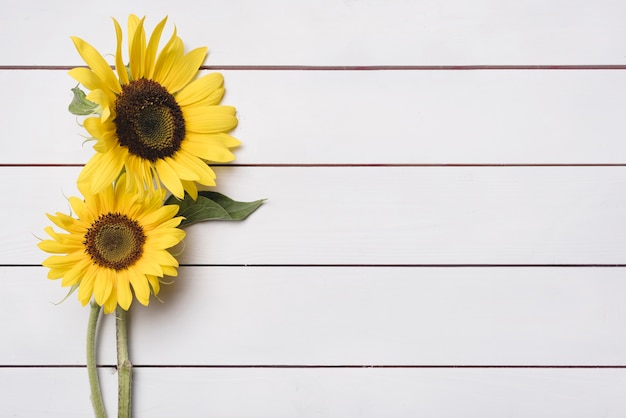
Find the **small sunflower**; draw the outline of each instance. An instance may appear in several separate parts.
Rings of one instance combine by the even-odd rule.
[[[93,296],[97,304],[104,306],[105,313],[113,312],[118,305],[127,311],[134,295],[141,304],[148,305],[151,292],[156,295],[160,289],[159,279],[165,276],[177,276],[178,261],[166,250],[176,245],[184,238],[185,232],[177,227],[183,218],[175,216],[178,210],[178,205],[163,205],[164,190],[142,196],[126,192],[127,175],[123,174],[116,185],[112,184],[97,194],[84,193],[85,198],[71,197],[69,202],[77,218],[61,213],[47,215],[51,222],[68,233],[59,233],[49,226],[44,229],[52,239],[39,241],[39,248],[49,253],[64,255],[51,255],[42,264],[49,268],[48,279],[62,279],[62,285],[78,289],[78,299],[85,306]]]
[[[99,106],[99,117],[86,118],[84,125],[91,136],[97,140],[94,148],[97,152],[80,173],[78,183],[83,187],[88,184],[92,193],[97,193],[112,183],[123,170],[129,174],[128,187],[142,190],[161,184],[178,198],[183,198],[185,190],[195,199],[197,195],[197,184],[215,186],[215,174],[206,162],[229,162],[235,158],[230,149],[239,145],[239,141],[227,133],[238,125],[234,107],[218,105],[224,95],[223,76],[217,72],[195,79],[207,54],[207,47],[197,48],[185,54],[183,42],[176,34],[176,29],[162,50],[157,54],[159,43],[167,18],[163,19],[155,28],[147,42],[143,19],[131,14],[128,20],[129,65],[125,67],[122,52],[122,31],[118,22],[113,18],[117,41],[115,64],[117,75],[97,50],[80,38],[72,37],[75,47],[89,68],[73,68],[69,75],[91,91],[86,98]]]

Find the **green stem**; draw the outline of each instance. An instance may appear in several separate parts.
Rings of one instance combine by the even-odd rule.
[[[116,327],[117,349],[118,387],[118,418],[130,418],[131,414],[131,398],[132,364],[129,359],[128,351],[127,328],[127,312],[118,306],[116,310]]]
[[[87,339],[87,368],[91,393],[90,396],[96,418],[106,418],[106,413],[99,384],[98,375],[96,364],[96,351],[95,344],[96,338],[97,324],[101,308],[98,304],[92,301],[88,324]]]

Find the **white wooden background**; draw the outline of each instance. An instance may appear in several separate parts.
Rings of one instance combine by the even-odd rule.
[[[240,200],[271,199],[246,222],[195,225],[189,229],[179,279],[146,309],[136,303],[131,310],[131,357],[135,365],[134,413],[141,417],[626,417],[626,67],[626,3],[622,0],[456,0],[186,1],[102,2],[23,0],[4,4],[0,20],[0,124],[2,128],[0,238],[0,417],[83,417],[91,415],[83,350],[88,312],[74,298],[54,306],[66,294],[58,282],[47,281],[36,242],[47,222],[45,212],[65,211],[80,167],[94,152],[81,144],[83,131],[66,109],[74,83],[64,70],[82,63],[68,36],[81,36],[106,54],[115,52],[112,16],[123,22],[129,12],[147,16],[150,29],[166,14],[188,47],[210,46],[209,67],[224,73],[227,91],[224,103],[237,106],[240,123],[234,134],[243,141],[234,165],[218,167],[218,190]],[[107,407],[114,416],[116,383],[112,317],[102,325],[99,362]]]

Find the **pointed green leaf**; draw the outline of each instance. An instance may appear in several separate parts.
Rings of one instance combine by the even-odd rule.
[[[211,200],[221,206],[230,216],[232,220],[242,220],[246,218],[258,208],[262,205],[265,199],[262,199],[250,202],[241,202],[233,200],[226,196],[217,192],[205,191],[200,191],[199,195]]]
[[[251,202],[241,202],[235,201],[224,195],[216,192],[200,191],[198,197],[195,201],[186,193],[183,200],[179,200],[172,196],[167,199],[165,203],[167,205],[174,204],[179,206],[178,216],[184,216],[185,218],[180,226],[183,227],[199,222],[211,220],[242,220],[246,218],[264,203],[264,199],[258,200]]]
[[[89,115],[97,112],[98,104],[90,101],[86,99],[86,95],[78,86],[71,89],[74,95],[73,99],[68,108],[69,112],[75,115]]]

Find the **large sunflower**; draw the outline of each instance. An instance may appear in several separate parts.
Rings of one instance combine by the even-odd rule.
[[[62,286],[78,287],[78,299],[85,306],[93,296],[96,302],[104,308],[105,313],[113,312],[118,304],[127,311],[134,295],[141,304],[148,305],[150,293],[158,294],[160,287],[159,279],[165,275],[177,276],[178,261],[166,250],[176,245],[184,238],[185,232],[177,227],[183,218],[175,216],[178,210],[178,205],[162,205],[165,192],[161,190],[144,196],[127,193],[126,175],[122,175],[116,185],[111,184],[96,194],[84,193],[84,201],[75,196],[69,199],[70,205],[77,218],[62,213],[48,214],[48,219],[68,233],[59,233],[49,226],[45,230],[52,239],[39,242],[38,246],[44,251],[55,254],[65,254],[49,256],[42,264],[49,268],[48,279],[62,279]]]
[[[184,46],[175,29],[170,39],[157,55],[160,40],[167,18],[163,19],[155,28],[147,43],[143,20],[132,14],[128,20],[129,65],[125,68],[122,53],[122,31],[118,22],[113,18],[117,40],[115,63],[117,75],[96,49],[80,38],[72,38],[79,53],[89,67],[74,68],[68,73],[90,91],[86,99],[98,104],[100,116],[87,118],[84,124],[87,130],[97,141],[94,148],[97,152],[80,173],[78,181],[82,191],[87,184],[92,193],[97,193],[112,183],[123,170],[129,175],[128,187],[140,190],[163,184],[175,197],[182,198],[186,190],[195,199],[197,195],[197,183],[210,186],[215,184],[215,174],[206,161],[229,162],[235,158],[229,149],[240,145],[239,141],[228,134],[237,124],[234,107],[218,105],[224,93],[222,74],[214,73],[195,79],[207,53],[207,47],[197,48],[184,55]]]

